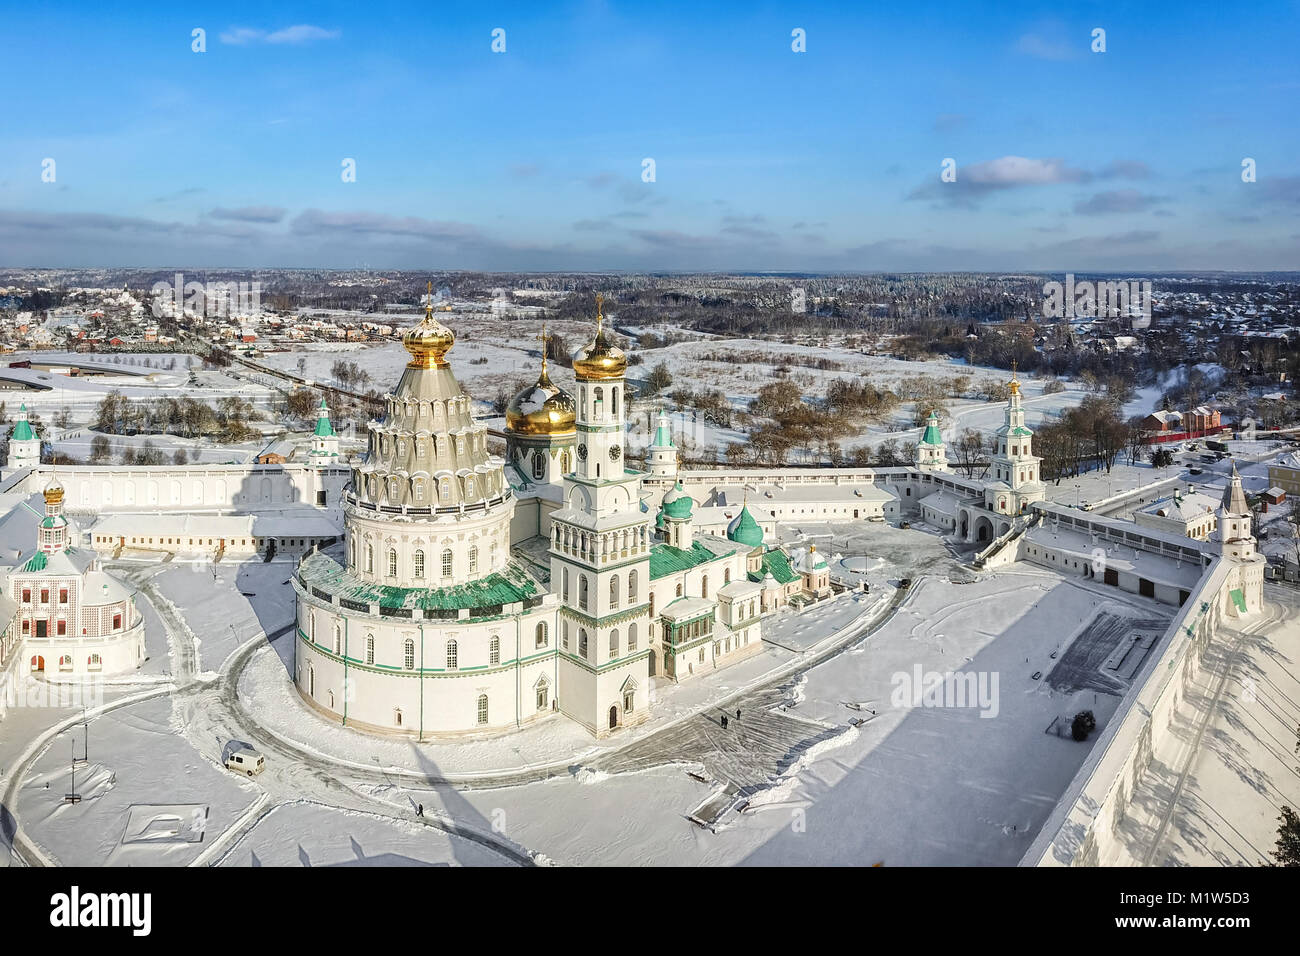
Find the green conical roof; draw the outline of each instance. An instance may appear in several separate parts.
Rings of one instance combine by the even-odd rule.
[[[328,416],[328,411],[325,399],[321,398],[320,411],[314,434],[318,437],[335,437],[335,433]]]
[[[762,545],[764,538],[764,533],[745,505],[738,516],[729,525],[727,531],[727,537],[731,540],[750,547],[756,547]]]
[[[657,447],[673,447],[673,442],[667,418],[661,415],[659,423],[652,444]]]
[[[942,439],[938,424],[938,418],[936,413],[932,411],[927,421],[927,425],[921,440],[921,444],[934,445],[942,445]]]
[[[17,421],[11,434],[11,440],[25,441],[34,439],[35,435],[26,416],[27,409],[25,403],[21,407],[22,417]]]

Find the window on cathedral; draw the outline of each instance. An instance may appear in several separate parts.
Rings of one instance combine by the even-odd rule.
[[[618,655],[619,645],[619,633],[617,629],[613,629],[610,633],[609,640],[609,652],[611,657],[615,657]]]
[[[22,601],[29,603],[31,600],[31,590],[28,588],[24,588],[22,591]]]
[[[477,703],[477,723],[480,725],[486,725],[489,719],[488,708],[488,699],[487,695],[479,695]]]
[[[549,687],[544,681],[538,684],[536,692],[536,710],[541,711],[546,710],[549,705]]]
[[[366,569],[367,573],[373,573],[374,569],[374,561],[373,546],[368,544],[366,547]]]
[[[368,634],[366,638],[365,651],[365,663],[369,665],[374,665],[375,647],[375,640],[373,634]]]
[[[122,625],[122,618],[120,613],[113,615],[112,626],[113,630],[119,630]]]
[[[422,579],[424,576],[424,552],[421,550],[416,550],[413,555],[413,573],[415,578]]]
[[[579,575],[579,608],[583,610],[588,610],[588,581],[586,575]]]
[[[629,571],[628,582],[628,599],[630,604],[634,604],[638,599],[638,575],[636,570]]]
[[[393,577],[397,576],[397,554],[395,549],[389,548],[387,558],[388,576]]]
[[[500,661],[500,638],[496,636],[492,636],[490,643],[489,660],[490,665],[499,665]]]
[[[453,572],[453,552],[449,549],[444,549],[441,555],[441,573],[443,577],[450,577]]]
[[[588,655],[588,636],[585,629],[580,629],[579,633],[578,652],[581,657],[585,659]]]
[[[547,626],[546,622],[540,622],[536,625],[535,634],[535,648],[543,648],[547,646],[548,640]]]
[[[701,598],[708,598],[708,589],[709,585],[708,576],[704,575],[702,578],[701,587]]]
[[[567,567],[563,569],[562,584],[562,599],[566,604],[570,598],[569,575],[569,570]],[[29,597],[25,597],[24,600],[29,600]]]
[[[63,636],[67,634],[66,621],[61,619],[57,621],[56,632],[58,636]]]
[[[468,556],[469,573],[475,573],[478,569],[478,549],[475,545],[469,549]]]
[[[447,669],[452,670],[458,669],[458,645],[455,639],[446,641],[445,652],[446,650],[446,665]]]
[[[637,648],[637,628],[635,623],[631,623],[628,628],[627,649],[629,653],[634,652]]]
[[[532,468],[532,473],[534,478],[540,480],[544,478],[545,474],[545,464],[544,453],[540,451],[535,451],[533,455]]]
[[[404,667],[409,670],[414,669],[415,663],[415,648],[414,641],[408,638],[404,642]]]
[[[620,594],[619,591],[619,580],[618,575],[614,575],[610,578],[609,585],[609,606],[611,610],[619,607]]]

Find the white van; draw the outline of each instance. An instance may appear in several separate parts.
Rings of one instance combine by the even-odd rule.
[[[251,777],[262,772],[265,765],[265,759],[263,755],[249,747],[236,747],[227,755],[224,766],[236,772],[242,772]]]

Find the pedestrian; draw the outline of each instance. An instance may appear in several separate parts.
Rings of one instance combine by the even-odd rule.
[[[417,816],[423,817],[423,804],[417,804]]]
[[[724,714],[721,718],[721,728],[726,729],[728,725],[728,717]]]
[[[738,707],[735,714],[737,720],[741,719],[741,712],[739,708]]]

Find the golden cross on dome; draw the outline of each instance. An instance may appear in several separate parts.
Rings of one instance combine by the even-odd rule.
[[[545,373],[547,366],[547,342],[548,338],[545,323],[543,322],[539,338],[542,344],[542,369]]]
[[[426,309],[426,318],[432,318],[432,313],[433,309],[432,304],[432,284],[430,279],[427,284]]]
[[[600,291],[596,293],[597,314],[598,332],[600,331],[603,324],[603,295]]]

